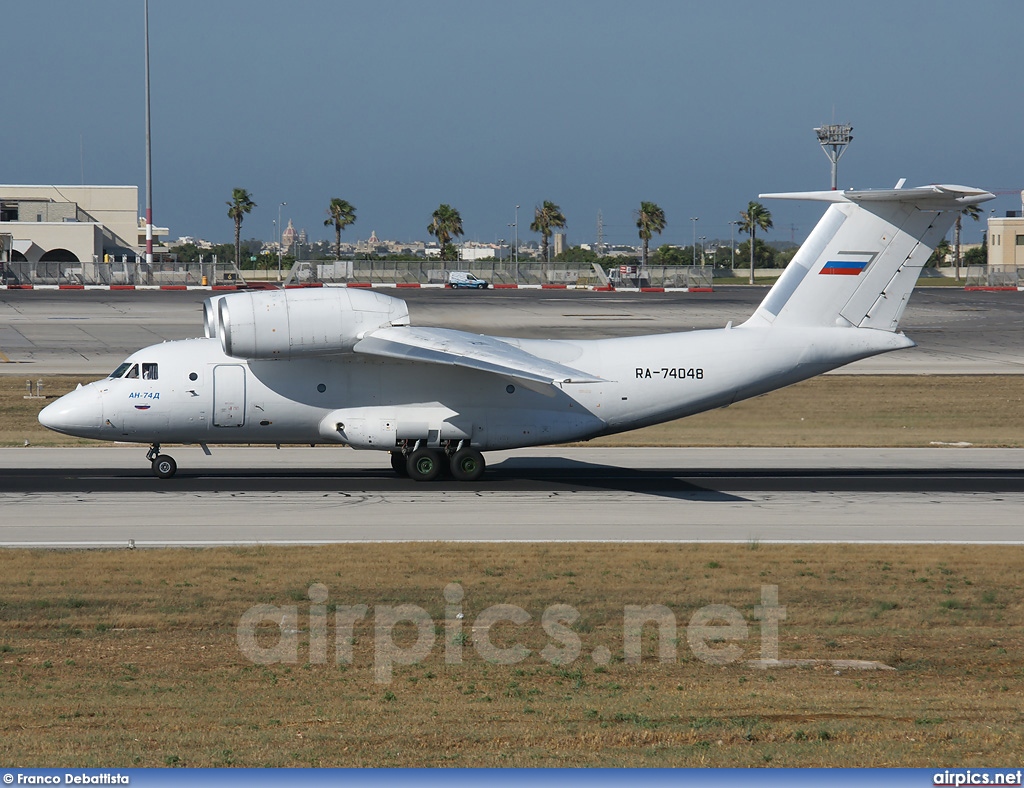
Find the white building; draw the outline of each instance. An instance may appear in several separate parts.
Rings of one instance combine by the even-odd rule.
[[[1014,215],[1003,217],[993,217],[988,220],[987,235],[988,246],[987,261],[990,266],[1001,266],[1009,268],[1024,268],[1024,218],[1019,215]]]
[[[10,262],[47,263],[101,263],[105,260],[145,254],[145,223],[138,215],[138,186],[110,186],[0,185],[0,235],[10,235]],[[168,229],[154,227],[154,248],[159,242],[159,236],[167,236]]]

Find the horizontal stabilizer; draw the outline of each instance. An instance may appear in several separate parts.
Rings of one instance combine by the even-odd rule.
[[[996,196],[982,189],[953,185],[931,185],[906,189],[822,191],[771,193],[758,195],[762,199],[781,199],[831,202],[835,203],[848,202],[907,202],[938,209],[975,204],[992,199]]]
[[[417,362],[457,366],[500,375],[536,384],[579,383],[598,383],[602,379],[539,357],[511,345],[497,338],[450,329],[401,326],[378,329],[367,335],[354,345],[355,352]]]

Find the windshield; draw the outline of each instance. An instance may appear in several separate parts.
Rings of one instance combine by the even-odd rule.
[[[114,372],[111,373],[110,378],[118,378],[122,377],[125,373],[132,365],[130,362],[124,362],[116,368]]]

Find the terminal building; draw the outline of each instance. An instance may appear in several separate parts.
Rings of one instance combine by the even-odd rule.
[[[1007,268],[1024,269],[1024,219],[1018,211],[1009,211],[1005,217],[993,217],[988,220],[987,243],[987,259],[989,266],[1000,266]]]
[[[41,274],[48,277],[70,278],[76,275],[92,279],[103,279],[95,269],[114,262],[134,262],[145,255],[145,220],[139,218],[137,186],[112,186],[0,185],[0,259],[10,271],[24,270],[31,275]],[[158,247],[160,237],[168,234],[167,228],[154,228],[154,251],[166,251],[166,247]]]

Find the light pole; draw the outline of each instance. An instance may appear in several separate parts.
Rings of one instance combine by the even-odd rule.
[[[691,217],[690,219],[693,224],[693,265],[696,266],[696,224],[700,217]]]
[[[152,199],[151,128],[150,93],[150,62],[149,43],[148,0],[144,2],[145,52],[145,101],[146,191],[146,262],[148,271],[152,271],[153,257],[153,212]]]
[[[510,267],[514,265],[514,251],[511,247],[510,250],[509,263]],[[507,227],[511,234],[515,227],[514,223],[508,223]],[[511,245],[513,242],[510,242]],[[514,276],[515,279],[515,273]]]
[[[282,256],[283,252],[282,247],[282,243],[283,233],[281,229],[281,208],[288,204],[282,201],[279,205],[279,210],[277,226],[278,257],[278,281],[282,281]]]
[[[515,207],[515,217],[513,226],[515,233],[514,241],[515,245],[514,255],[515,275],[515,282],[517,285],[519,280],[518,259],[518,211],[520,206],[517,204]]]
[[[729,221],[731,228],[731,268],[735,270],[735,242],[734,237],[735,227],[742,223],[737,220]]]
[[[831,190],[837,190],[837,166],[839,160],[852,140],[852,124],[834,124],[823,124],[823,125],[814,129],[820,145],[831,163]]]
[[[518,264],[518,211],[520,206],[517,204],[515,207],[515,218],[513,226],[515,230],[515,246],[514,259],[517,266]],[[518,274],[518,267],[517,269],[517,276]]]

